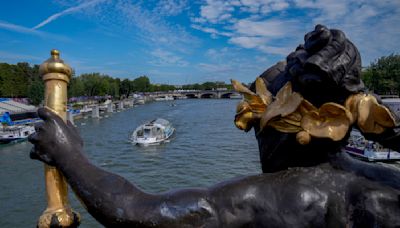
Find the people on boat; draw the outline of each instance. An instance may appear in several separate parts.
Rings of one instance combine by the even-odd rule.
[[[84,156],[82,140],[74,127],[65,123],[59,117],[49,110],[44,108],[38,110],[38,114],[45,122],[37,127],[35,134],[29,137],[34,146],[30,154],[32,158],[40,160],[59,169],[92,216],[106,227],[284,227],[400,227],[400,171],[393,169],[350,159],[341,149],[345,144],[352,126],[359,123],[342,106],[349,96],[363,91],[363,86],[360,76],[360,59],[356,47],[338,30],[331,29],[318,25],[315,30],[305,35],[305,43],[288,56],[287,63],[279,63],[265,72],[262,77],[270,92],[278,97],[280,90],[290,91],[287,82],[292,82],[293,90],[301,95],[294,94],[291,103],[280,102],[276,97],[275,102],[277,109],[260,115],[252,109],[243,109],[242,111],[250,110],[248,122],[238,121],[239,126],[246,130],[254,127],[259,147],[261,162],[264,173],[225,181],[207,188],[200,188],[173,190],[159,194],[151,194],[144,192],[122,177],[95,166]],[[360,125],[367,137],[379,140],[383,145],[395,149],[400,147],[399,135],[388,125],[382,126],[380,133],[370,133],[368,126]],[[322,107],[331,107],[326,110],[329,115],[334,114],[341,119],[332,118],[327,122],[310,121],[308,126],[297,125],[297,114],[309,109],[312,117],[317,118],[325,113],[318,111]],[[268,91],[254,84],[251,90],[264,92],[258,98],[249,96],[255,101],[272,104],[264,94]],[[338,131],[335,135],[325,134],[324,127]],[[270,113],[276,110],[281,111],[274,116]],[[293,103],[298,104],[293,111]],[[266,107],[257,106],[265,111]],[[288,96],[279,97],[284,99]]]
[[[157,119],[151,121],[147,123],[141,125],[132,132],[131,139],[132,142],[139,145],[156,145],[166,141],[171,137],[175,130],[172,126],[170,122],[166,120],[161,118],[157,118]]]

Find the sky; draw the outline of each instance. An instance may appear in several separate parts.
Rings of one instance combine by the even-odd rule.
[[[19,62],[27,62],[31,64],[40,64],[49,57],[50,49],[60,49],[62,59],[70,65],[77,74],[97,72],[124,79],[132,79],[144,75],[150,78],[151,83],[162,83],[178,85],[216,81],[228,82],[232,78],[247,83],[252,81],[265,70],[277,62],[285,59],[288,54],[304,41],[304,34],[314,29],[315,25],[319,24],[344,31],[346,35],[358,48],[362,57],[362,65],[367,66],[380,57],[400,53],[400,0],[211,0],[145,0],[141,1],[123,0],[2,0],[0,4],[0,61],[12,64]]]

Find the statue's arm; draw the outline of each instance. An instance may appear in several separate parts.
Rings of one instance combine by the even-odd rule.
[[[59,169],[66,178],[69,184],[85,206],[90,214],[107,227],[123,226],[160,227],[179,227],[183,224],[197,226],[215,224],[218,219],[213,205],[209,200],[210,191],[201,189],[189,189],[158,194],[147,194],[122,177],[99,168],[92,164],[83,154],[83,143],[75,127],[70,124],[66,124],[56,115],[48,109],[42,108],[38,110],[39,116],[45,121],[41,124],[36,126],[36,133],[30,136],[28,140],[35,145],[30,154],[31,158],[40,160]]]
[[[65,159],[64,162],[56,163],[66,177],[70,185],[86,207],[90,214],[107,227],[202,227],[240,227],[253,226],[266,227],[270,225],[274,227],[289,227],[292,222],[296,224],[306,224],[305,228],[317,223],[319,227],[325,223],[324,215],[328,210],[327,191],[316,190],[313,183],[303,179],[310,173],[299,174],[294,170],[279,174],[265,174],[234,179],[229,181],[222,182],[209,188],[172,190],[161,194],[147,194],[122,177],[103,170],[89,163],[86,159],[76,157],[76,159]],[[290,220],[282,219],[282,210],[291,218]],[[304,197],[309,195],[310,199]],[[307,213],[302,213],[305,209]]]
[[[35,145],[31,152],[31,157],[56,167],[63,173],[71,187],[84,204],[90,214],[107,227],[227,227],[260,226],[289,227],[288,221],[282,219],[281,211],[285,211],[296,224],[313,224],[316,220],[319,224],[325,222],[316,218],[322,218],[327,208],[326,202],[327,192],[314,189],[312,179],[305,178],[308,174],[307,168],[300,175],[297,169],[275,174],[267,174],[245,177],[223,182],[206,189],[189,189],[175,190],[160,194],[147,194],[122,177],[99,168],[89,162],[82,152],[82,141],[75,129],[72,125],[67,125],[57,116],[47,109],[40,109],[38,112],[40,117],[45,120],[43,125],[36,127],[37,132],[28,139]],[[304,194],[314,196],[309,200],[305,200]],[[298,213],[307,209],[309,212],[305,215]]]
[[[217,216],[214,212],[213,206],[208,202],[208,191],[201,189],[188,189],[183,191],[169,192],[162,194],[147,194],[122,177],[99,168],[95,166],[83,157],[76,156],[70,159],[66,158],[60,162],[56,162],[56,166],[60,169],[66,178],[69,184],[85,206],[90,214],[107,227],[112,227],[129,226],[134,227],[138,226],[143,227],[179,227],[184,224],[186,225],[201,226],[209,223],[216,224]]]

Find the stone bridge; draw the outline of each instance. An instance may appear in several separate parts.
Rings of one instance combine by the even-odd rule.
[[[240,94],[233,90],[181,90],[183,91],[163,92],[152,93],[152,96],[156,97],[157,96],[171,96],[175,98],[212,98],[216,99],[227,98],[227,99],[232,98],[241,98],[241,94]]]

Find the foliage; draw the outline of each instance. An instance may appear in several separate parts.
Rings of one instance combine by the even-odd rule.
[[[29,86],[28,94],[27,96],[32,104],[35,105],[39,105],[44,99],[44,82],[41,80],[34,80]]]
[[[362,78],[367,87],[373,92],[381,95],[385,95],[389,94],[394,95],[398,95],[400,90],[400,55],[390,54],[392,55],[382,57],[372,63],[369,67],[364,70],[362,74]]]
[[[121,79],[98,73],[86,73],[76,77],[74,72],[68,87],[68,97],[93,96],[103,96],[108,95],[115,98],[126,97],[135,92],[149,92],[170,91],[177,90],[176,86],[164,84],[151,84],[150,79],[144,75],[136,78],[132,80],[128,79]],[[27,63],[7,64],[9,63],[0,63],[0,97],[28,97],[32,104],[37,105],[43,101],[44,91],[44,83],[39,74],[39,65],[32,66]],[[183,85],[179,89],[202,90],[210,90],[220,88],[225,88],[232,89],[231,85],[226,84],[223,82],[206,82],[202,84]]]
[[[146,76],[142,76],[133,80],[133,90],[135,91],[142,92],[146,92],[150,91],[150,88],[151,86],[149,78]]]

